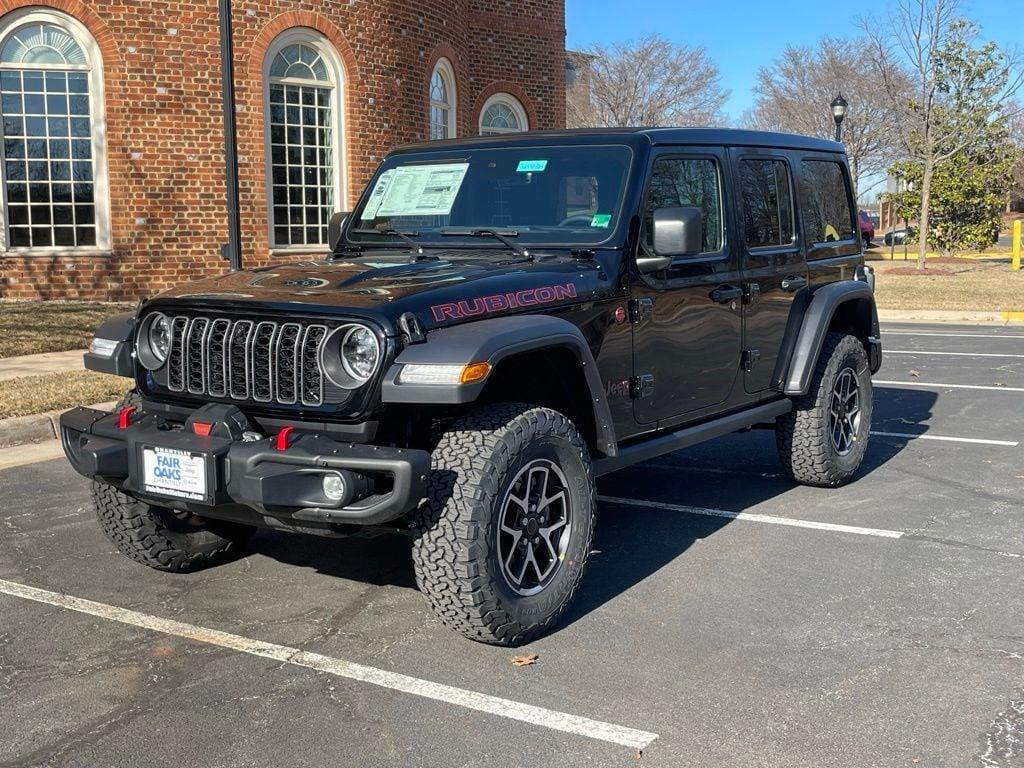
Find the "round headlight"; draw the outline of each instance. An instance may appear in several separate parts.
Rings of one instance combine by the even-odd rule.
[[[162,367],[166,361],[169,353],[172,335],[172,327],[170,319],[160,313],[154,313],[147,316],[142,322],[137,340],[136,351],[139,361],[148,370],[154,371]]]
[[[162,364],[166,360],[170,347],[171,335],[171,325],[169,319],[163,315],[159,315],[150,322],[148,330],[148,340],[150,349],[156,359]]]
[[[376,369],[380,356],[380,348],[375,334],[366,326],[354,325],[343,334],[341,344],[341,359],[346,373],[356,380],[361,383],[369,379]]]
[[[376,333],[370,327],[357,323],[346,323],[334,329],[320,349],[319,360],[323,373],[330,382],[337,387],[346,390],[354,390],[364,386],[380,368],[383,355],[381,344]]]

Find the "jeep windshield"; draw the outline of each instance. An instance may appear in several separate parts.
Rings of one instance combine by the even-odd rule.
[[[409,247],[397,233],[415,237],[416,245],[449,247],[472,244],[474,248],[508,249],[498,237],[480,237],[481,233],[499,233],[503,238],[514,238],[516,245],[563,247],[599,245],[610,238],[619,220],[632,151],[623,145],[575,145],[569,146],[481,148],[467,147],[393,156],[384,161],[355,212],[347,231],[348,242],[363,245]]]

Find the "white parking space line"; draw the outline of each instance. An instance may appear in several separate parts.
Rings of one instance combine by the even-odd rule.
[[[1019,441],[1008,441],[988,439],[969,438],[924,434],[901,433],[873,430],[869,433],[873,436],[889,437],[912,440],[928,440],[961,443],[1013,447],[1018,447]]]
[[[970,352],[958,352],[923,350],[892,350],[886,349],[883,354],[893,355],[942,356],[975,357],[994,358],[1024,358],[1024,354],[994,353]]]
[[[603,502],[638,507],[661,509],[689,514],[779,525],[840,533],[895,539],[899,539],[905,535],[904,531],[860,527],[760,514],[695,507],[654,501],[599,495],[598,499]]]
[[[0,593],[166,634],[204,643],[397,691],[554,730],[641,750],[658,738],[658,734],[607,723],[438,683],[301,650],[189,624],[0,579]]]
[[[957,338],[977,338],[1000,339],[1024,339],[1024,335],[1003,334],[993,333],[961,333],[933,332],[902,330],[888,330],[882,329],[882,336],[891,335],[923,336]]]
[[[979,385],[950,384],[930,382],[879,380],[875,379],[872,384],[884,386],[903,386],[945,389],[943,388],[955,389],[978,390],[1012,392],[1024,392],[1024,388],[1018,387]]]

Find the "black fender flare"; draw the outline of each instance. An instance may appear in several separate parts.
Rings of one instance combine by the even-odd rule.
[[[873,292],[867,282],[858,280],[844,280],[825,285],[815,290],[804,316],[787,374],[784,381],[784,392],[788,395],[802,395],[808,391],[812,375],[833,318],[841,306],[849,302],[866,300],[870,307],[869,331],[865,334],[872,373],[876,373],[881,363],[881,349],[878,317]]]
[[[134,360],[132,356],[136,317],[134,310],[114,315],[102,322],[94,333],[94,337],[117,342],[114,352],[109,357],[89,351],[83,355],[84,365],[87,370],[134,379]]]
[[[516,315],[478,321],[431,331],[427,334],[426,342],[407,346],[397,357],[384,376],[381,394],[382,402],[400,404],[465,404],[475,402],[488,379],[471,384],[449,385],[405,384],[398,382],[402,367],[407,364],[465,365],[477,362],[488,362],[493,368],[505,358],[523,352],[562,347],[574,353],[580,365],[591,396],[597,447],[605,456],[615,456],[617,452],[614,428],[607,399],[592,352],[579,328],[563,319],[544,315]]]

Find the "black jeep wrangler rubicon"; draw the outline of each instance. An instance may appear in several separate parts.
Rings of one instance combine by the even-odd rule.
[[[552,628],[572,600],[588,559],[594,527],[595,477],[717,436],[755,426],[774,427],[782,464],[798,483],[836,487],[852,479],[865,453],[872,413],[872,376],[882,361],[871,271],[864,266],[856,209],[841,144],[781,134],[703,128],[536,133],[421,144],[387,156],[350,216],[336,215],[329,234],[332,250],[323,260],[239,271],[175,288],[100,326],[86,367],[134,379],[134,387],[114,414],[80,407],[61,417],[63,448],[76,471],[91,479],[100,526],[124,554],[155,569],[183,571],[227,559],[257,527],[343,537],[368,526],[413,533],[417,582],[441,620],[473,640],[508,645],[523,643]]]

